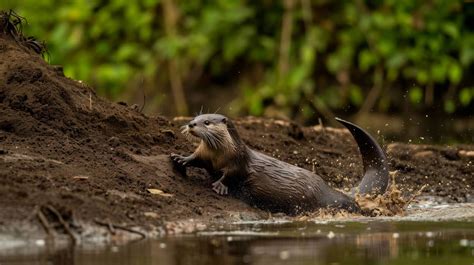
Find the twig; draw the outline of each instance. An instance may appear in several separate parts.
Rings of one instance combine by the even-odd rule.
[[[71,217],[71,226],[74,228],[82,230],[82,226],[78,223],[76,219],[76,215],[75,212],[72,212]]]
[[[116,231],[114,227],[110,222],[109,220],[108,223],[108,228],[111,234],[114,235],[116,234]]]
[[[101,221],[97,219],[93,220],[98,224],[106,226],[111,234],[114,235],[116,234],[116,231],[114,227],[111,223],[110,220],[107,219],[107,221]]]
[[[321,117],[318,117],[318,122],[321,127],[322,134],[323,133],[325,133],[325,128],[322,120]]]
[[[140,235],[142,238],[142,239],[146,238],[146,234],[137,230],[120,225],[110,223],[109,221],[107,222],[96,219],[93,220],[99,225],[106,226],[110,231],[110,228],[114,228],[126,231],[132,233]]]
[[[328,108],[327,108],[325,104],[320,98],[316,97],[315,100],[310,100],[306,99],[306,102],[315,108],[316,111],[325,118],[329,122],[333,120],[336,115]]]
[[[45,230],[48,235],[51,236],[52,234],[51,226],[48,221],[39,207],[35,207],[36,215],[38,218],[41,224]]]
[[[342,152],[341,152],[334,150],[323,148],[315,148],[318,153],[321,152],[329,154],[333,154],[337,155],[342,156]]]
[[[420,195],[421,195],[422,191],[429,185],[427,184],[424,185],[409,199],[405,205],[408,206],[414,199]]]
[[[144,84],[144,78],[142,77],[140,84],[142,89],[143,97],[143,103],[139,111],[141,112],[139,113],[142,113],[146,104],[146,94]]]
[[[49,205],[48,205],[44,207],[54,214],[65,230],[66,232],[70,237],[74,244],[77,242],[77,238],[76,237],[70,228],[68,223],[64,220],[62,216],[53,206]]]
[[[92,110],[92,101],[91,92],[89,92],[89,109]]]

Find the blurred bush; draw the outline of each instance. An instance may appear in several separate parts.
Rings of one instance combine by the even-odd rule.
[[[175,114],[188,114],[188,101],[203,87],[219,87],[222,94],[237,88],[239,96],[233,101],[234,110],[255,115],[261,115],[272,110],[293,117],[312,118],[316,112],[328,117],[335,111],[366,113],[371,111],[398,112],[438,105],[447,113],[472,111],[474,92],[473,72],[474,52],[474,5],[466,1],[456,0],[413,1],[409,0],[334,1],[322,0],[292,0],[270,1],[221,0],[211,1],[141,0],[137,1],[115,0],[79,0],[71,1],[49,0],[2,0],[1,9],[12,8],[31,22],[24,31],[48,42],[51,63],[63,64],[66,76],[83,80],[97,88],[100,93],[112,99],[136,97],[146,90],[152,111],[164,111],[163,106],[175,106]]]

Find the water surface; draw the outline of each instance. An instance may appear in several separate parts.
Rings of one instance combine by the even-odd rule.
[[[474,223],[469,221],[431,222],[399,221],[371,221],[364,222],[321,223],[309,222],[275,223],[253,223],[218,226],[195,234],[170,237],[158,240],[147,240],[121,245],[84,244],[76,247],[54,245],[50,242],[34,241],[24,245],[12,243],[10,247],[0,248],[0,265],[11,264],[104,264],[225,264],[328,264],[332,265],[343,264],[421,264],[433,265],[440,264],[474,264]]]

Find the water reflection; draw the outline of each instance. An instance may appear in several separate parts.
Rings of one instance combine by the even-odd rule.
[[[46,246],[29,248],[32,252],[25,251],[26,247],[12,248],[8,251],[0,250],[0,264],[154,264],[269,264],[273,265],[284,264],[428,264],[474,264],[474,223],[414,223],[409,224],[397,223],[374,223],[362,224],[358,223],[338,225],[330,224],[325,225],[304,223],[277,225],[258,225],[241,227],[237,230],[230,230],[225,233],[208,232],[197,235],[176,237],[159,240],[148,240],[121,246],[109,246],[85,245],[75,248]]]

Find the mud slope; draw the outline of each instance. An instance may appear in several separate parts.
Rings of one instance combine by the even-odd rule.
[[[188,153],[194,148],[177,132],[186,119],[169,120],[163,117],[148,117],[124,104],[116,104],[97,97],[93,89],[82,83],[64,77],[58,68],[49,65],[38,55],[0,33],[0,227],[18,227],[25,223],[42,230],[35,211],[52,205],[66,222],[73,224],[77,222],[91,223],[95,220],[107,220],[117,224],[138,225],[143,227],[160,226],[163,222],[192,218],[208,221],[230,220],[238,212],[244,212],[236,218],[265,218],[266,214],[232,198],[219,196],[210,189],[210,181],[201,170],[188,170],[188,178],[173,170],[168,157],[171,152]],[[286,122],[253,118],[241,118],[236,123],[245,141],[252,147],[294,164],[318,172],[335,187],[350,187],[357,183],[362,170],[357,148],[350,135],[345,130],[316,127],[301,128]],[[399,171],[399,182],[411,189],[417,189],[424,183],[430,184],[425,193],[439,195],[458,202],[472,200],[473,174],[473,146],[440,147],[394,144],[387,147],[392,168]],[[42,210],[51,223],[59,220],[52,211]],[[161,190],[171,196],[165,196],[149,193],[150,188]]]

